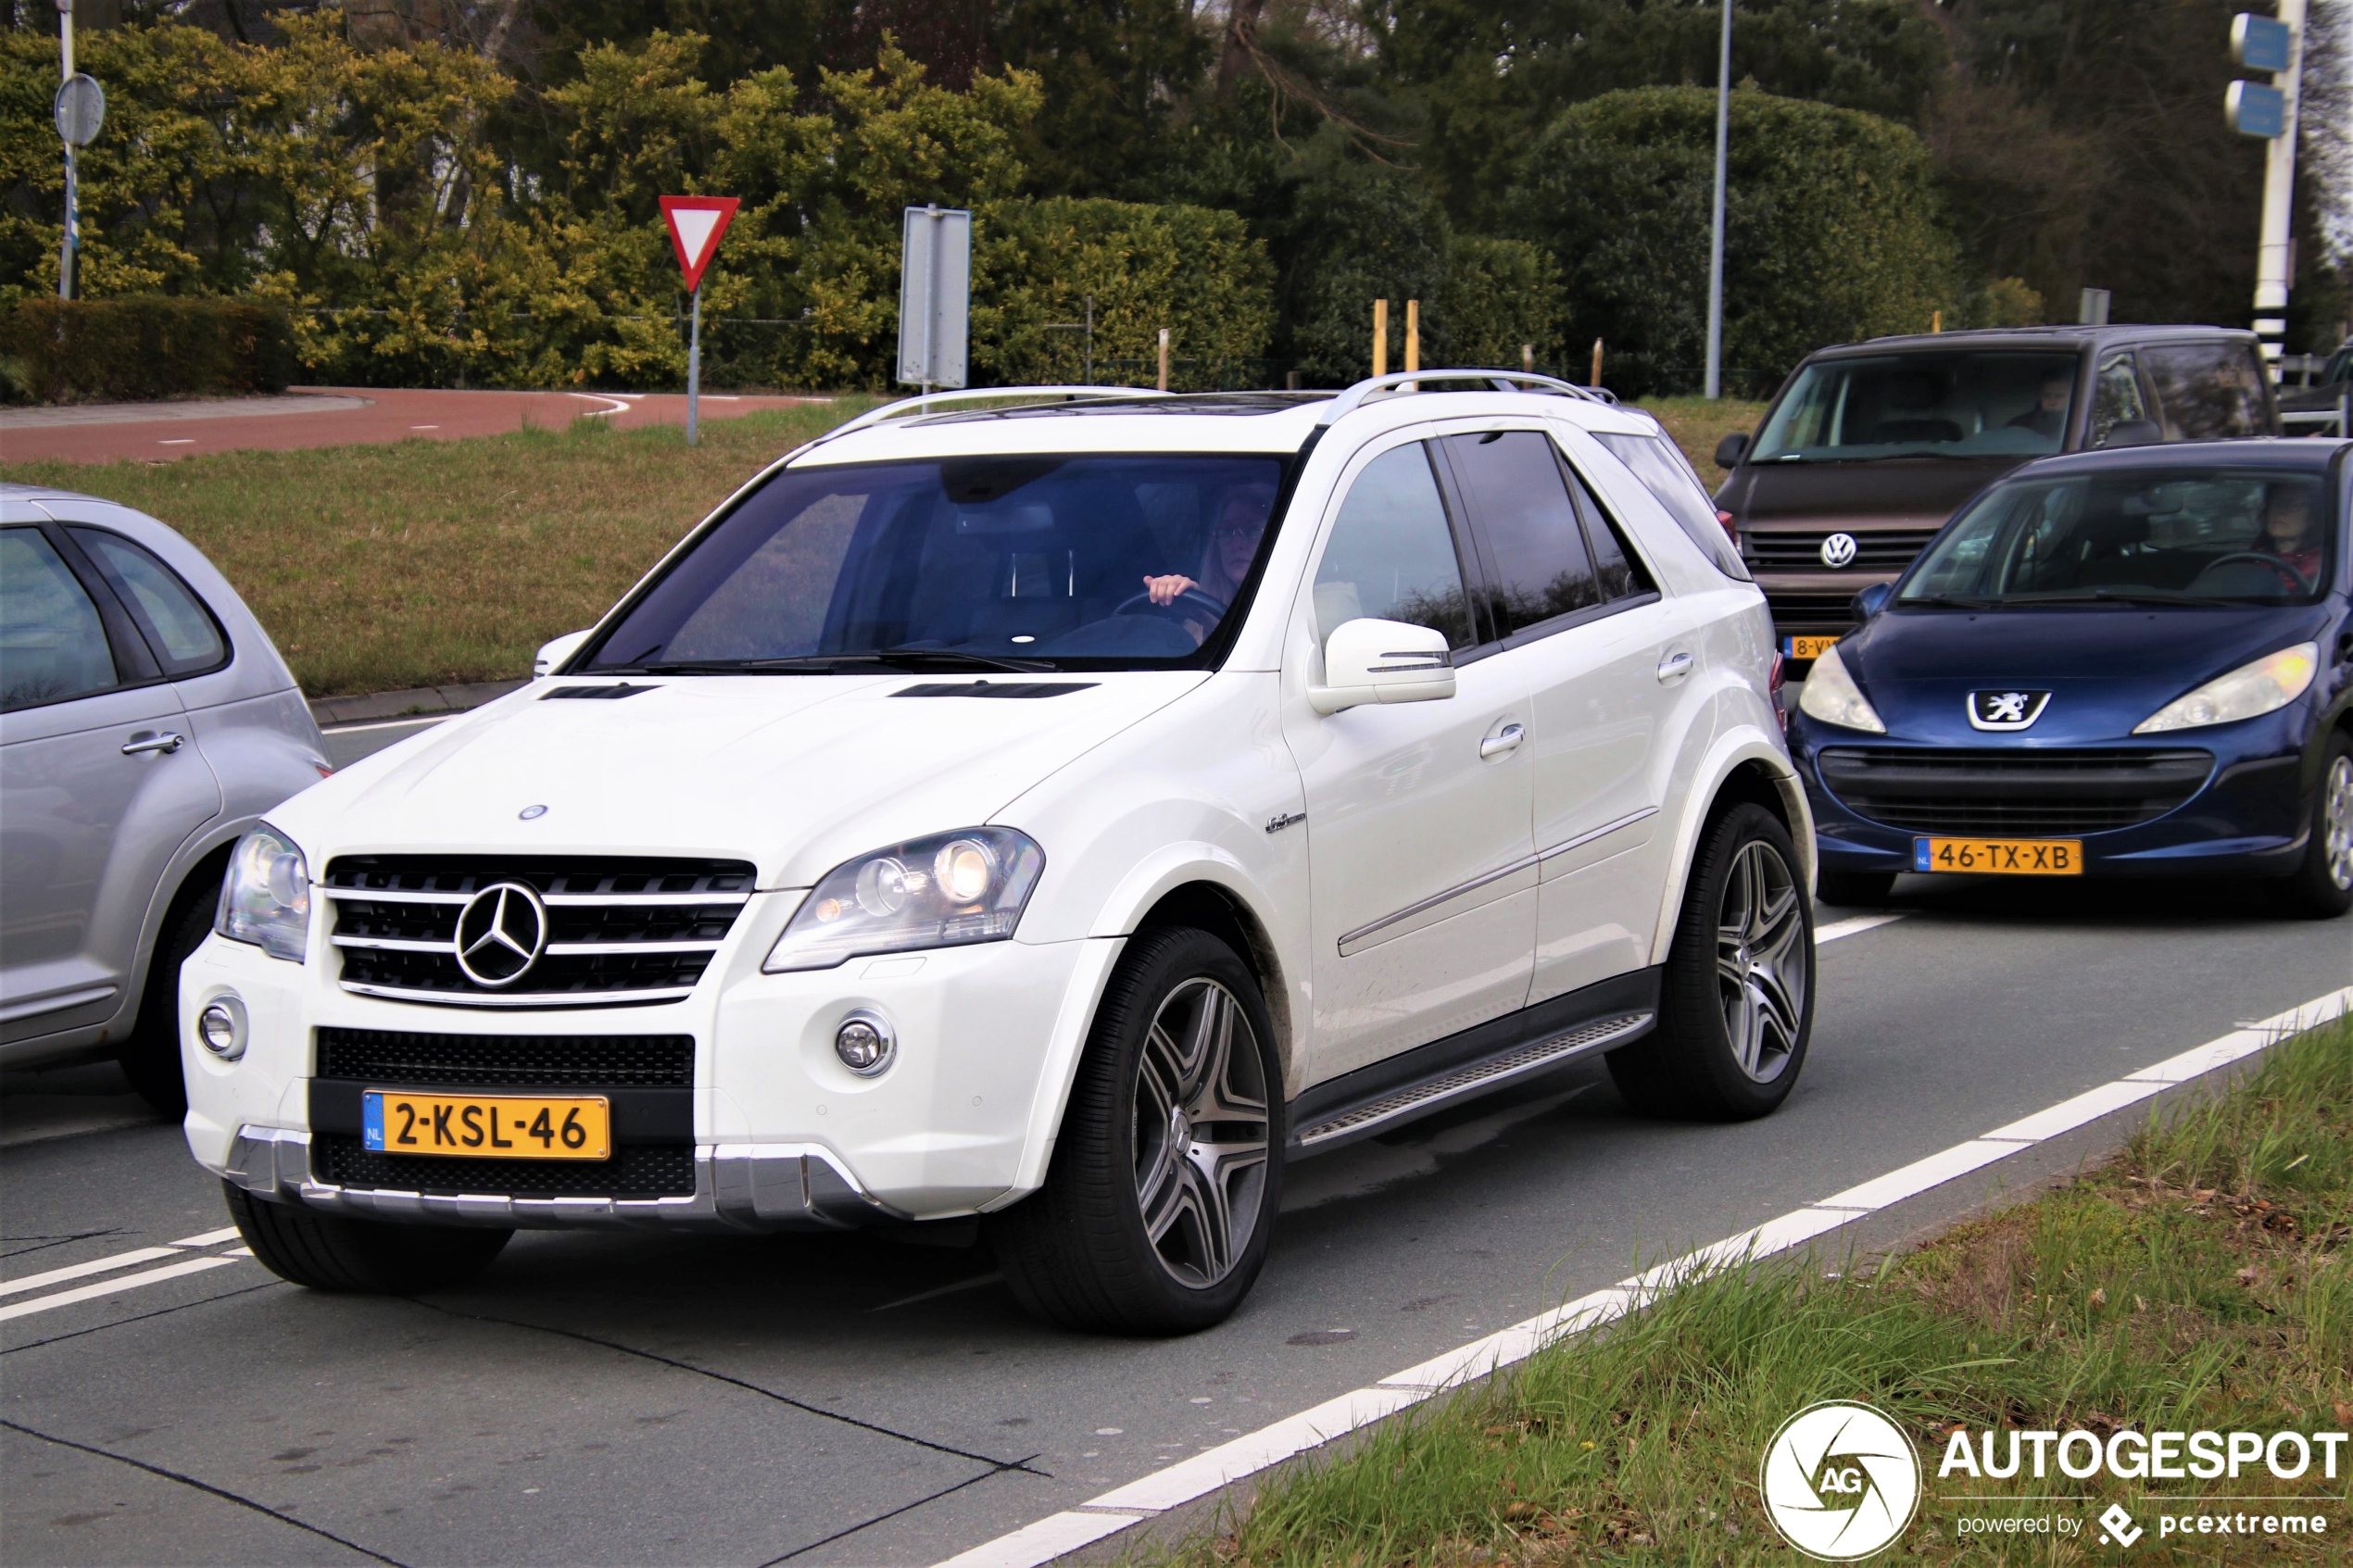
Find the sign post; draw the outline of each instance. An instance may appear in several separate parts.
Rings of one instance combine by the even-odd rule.
[[[78,182],[78,148],[94,141],[104,122],[105,92],[95,80],[74,69],[72,0],[57,0],[60,24],[60,83],[53,101],[53,120],[64,144],[63,233],[61,243],[58,291],[60,299],[70,299],[79,245]]]
[[[967,384],[971,212],[928,207],[905,208],[897,381],[917,386],[925,396],[934,389],[960,389]]]
[[[2226,90],[2225,119],[2233,130],[2268,141],[2265,183],[2259,240],[2258,279],[2254,301],[2254,323],[2266,361],[2275,368],[2283,350],[2285,310],[2293,280],[2292,194],[2300,92],[2301,50],[2308,0],[2279,0],[2277,19],[2242,12],[2233,20],[2230,42],[2233,61],[2245,69],[2271,73],[2271,84],[2234,80]]]
[[[698,442],[698,424],[700,282],[739,206],[739,198],[729,197],[662,195],[658,199],[685,281],[692,297],[687,393],[686,439],[690,446]]]

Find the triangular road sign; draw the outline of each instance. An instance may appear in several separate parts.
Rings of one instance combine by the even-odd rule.
[[[739,198],[730,197],[661,195],[659,200],[688,292],[696,290],[739,205]]]

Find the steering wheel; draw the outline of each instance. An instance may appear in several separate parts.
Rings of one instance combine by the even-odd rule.
[[[2265,552],[2249,550],[2231,553],[2209,562],[2199,573],[2200,581],[2231,563],[2244,561],[2253,562],[2271,569],[2284,578],[2295,594],[2309,593],[2313,585],[2286,560]]]
[[[1196,587],[1188,587],[1165,605],[1153,603],[1149,590],[1119,604],[1114,611],[1114,615],[1150,615],[1177,621],[1198,619],[1205,613],[1213,623],[1223,617],[1228,606]]]

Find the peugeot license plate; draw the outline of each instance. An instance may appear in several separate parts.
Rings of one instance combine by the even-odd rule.
[[[1920,872],[1967,872],[1983,874],[2042,875],[2082,875],[2082,855],[2080,840],[2032,840],[1922,836],[1914,838],[1914,871]]]
[[[560,1097],[424,1094],[368,1089],[362,1096],[363,1145],[369,1150],[459,1158],[606,1160],[610,1154],[610,1101],[602,1096]]]
[[[1793,635],[1783,639],[1783,650],[1785,657],[1793,660],[1810,660],[1818,659],[1826,652],[1840,639],[1835,635]]]

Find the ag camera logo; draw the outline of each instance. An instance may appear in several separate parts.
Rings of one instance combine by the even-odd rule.
[[[1870,1406],[1852,1401],[1825,1401],[1806,1408],[1783,1424],[1766,1449],[1759,1484],[1768,1517],[1788,1544],[1808,1556],[1825,1562],[1854,1561],[1876,1553],[1905,1534],[1917,1512],[1922,1490],[1921,1468],[1911,1441],[1893,1420]]]

